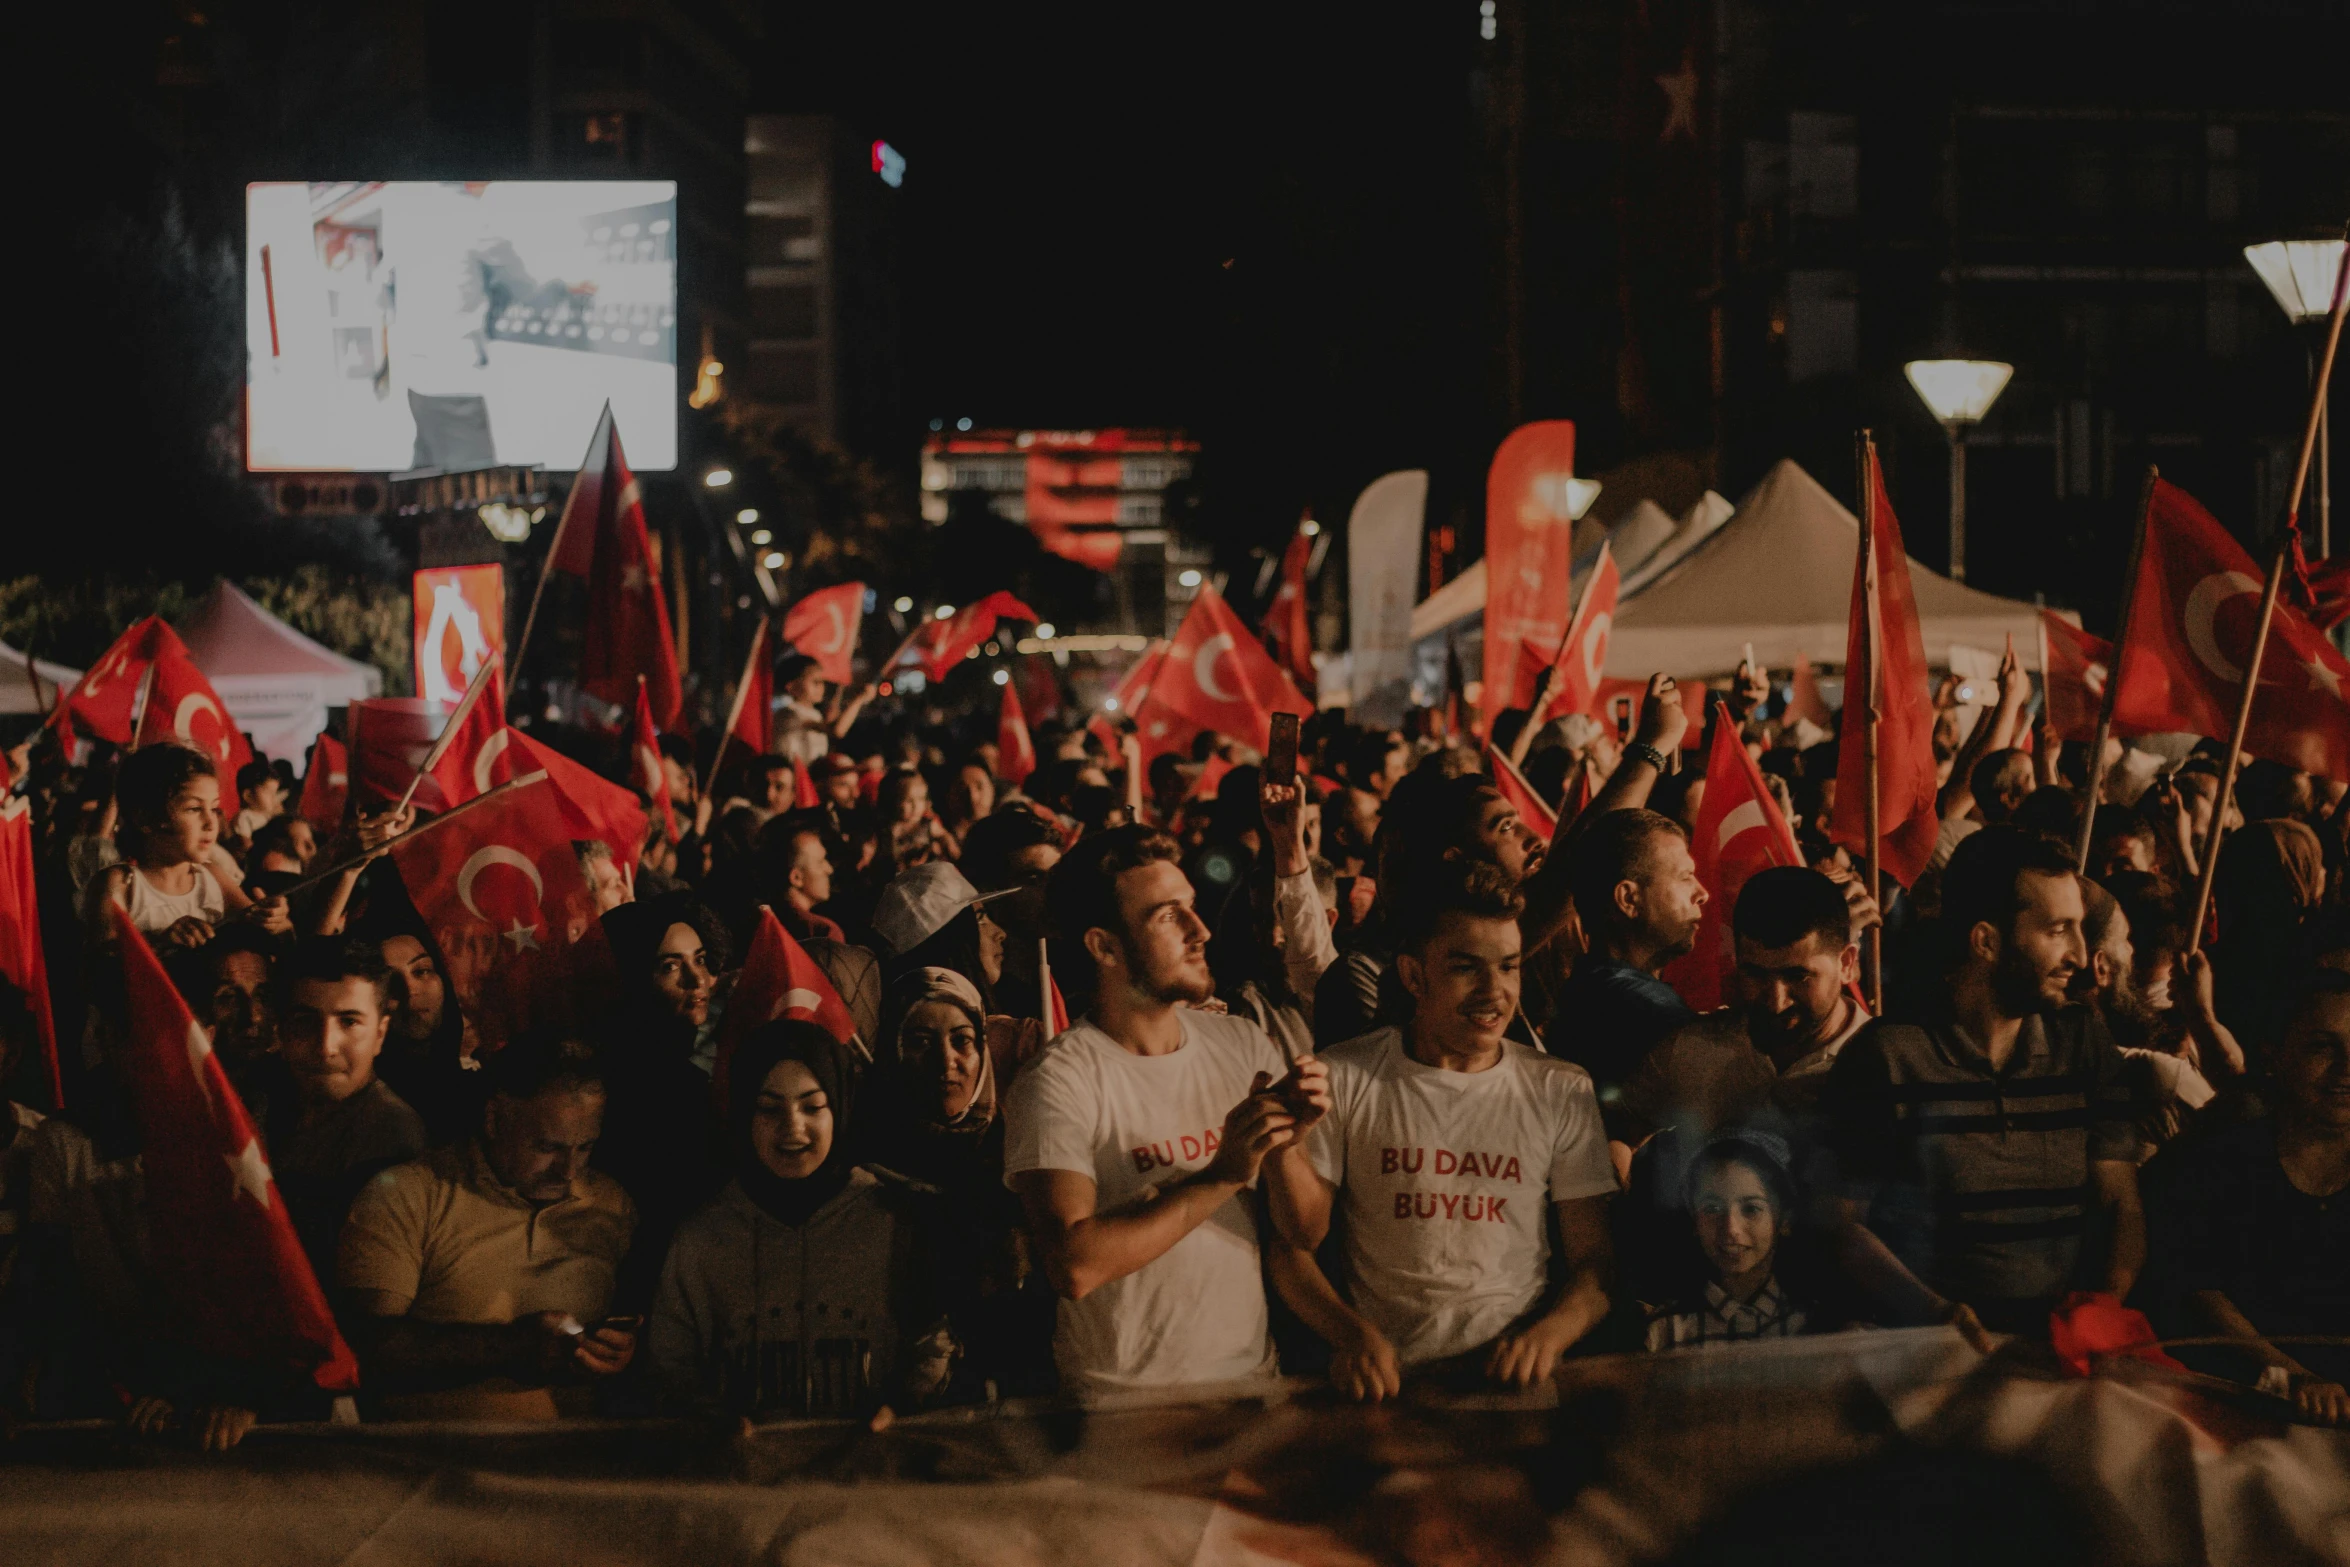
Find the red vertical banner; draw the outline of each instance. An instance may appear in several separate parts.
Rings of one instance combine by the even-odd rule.
[[[1551,420],[1521,425],[1502,442],[1489,469],[1486,523],[1487,601],[1484,626],[1483,694],[1479,703],[1479,733],[1489,733],[1493,716],[1509,708],[1529,705],[1532,685],[1521,680],[1519,648],[1530,644],[1545,662],[1562,643],[1569,619],[1569,583],[1573,525],[1568,497],[1568,480],[1572,477],[1575,427],[1571,421]]]
[[[504,587],[502,566],[491,564],[420,569],[412,577],[414,688],[418,697],[431,701],[457,703],[482,665],[504,659]]]

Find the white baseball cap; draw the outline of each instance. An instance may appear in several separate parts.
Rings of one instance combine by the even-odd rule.
[[[982,895],[951,861],[931,861],[902,872],[882,890],[871,918],[872,929],[896,956],[905,954],[938,933],[964,909],[1022,889],[1016,887]]]

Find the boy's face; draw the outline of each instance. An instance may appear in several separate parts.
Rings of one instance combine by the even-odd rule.
[[[1422,1035],[1467,1055],[1498,1049],[1520,1002],[1522,935],[1516,920],[1448,913],[1417,951],[1398,954],[1398,976],[1413,999],[1413,1028]]]
[[[375,1063],[385,1037],[389,1019],[376,985],[355,975],[333,980],[299,980],[294,983],[280,1027],[281,1049],[304,1098],[314,1103],[338,1102],[362,1090],[373,1080]]]
[[[285,792],[281,781],[272,776],[263,781],[241,791],[241,803],[245,809],[266,816],[279,815],[284,804]]]

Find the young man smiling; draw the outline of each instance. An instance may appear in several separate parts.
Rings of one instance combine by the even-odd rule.
[[[1548,1379],[1561,1356],[1608,1313],[1610,1256],[1605,1203],[1616,1187],[1589,1078],[1580,1068],[1503,1038],[1519,1003],[1522,902],[1504,871],[1471,863],[1400,910],[1396,970],[1414,1005],[1410,1022],[1336,1046],[1327,1057],[1333,1108],[1301,1146],[1274,1154],[1268,1190],[1278,1236],[1272,1274],[1295,1311],[1333,1345],[1332,1383],[1352,1396],[1375,1400],[1398,1393],[1403,1370],[1448,1358],[1476,1355],[1488,1377],[1523,1389]],[[1313,1260],[1343,1199],[1351,1306],[1341,1299]],[[1564,1285],[1551,1286],[1550,1226],[1556,1219]]]
[[[1094,999],[1085,1016],[1021,1071],[1007,1102],[1006,1180],[1022,1199],[1046,1275],[1060,1297],[1054,1352],[1064,1390],[1082,1397],[1175,1384],[1241,1380],[1273,1371],[1255,1211],[1247,1196],[1266,1155],[1290,1142],[1329,1106],[1326,1068],[1309,1056],[1291,1066],[1256,1024],[1195,1009],[1214,994],[1204,952],[1210,931],[1196,914],[1175,839],[1156,829],[1126,826],[1088,836],[1054,868],[1046,888],[1052,930],[1092,968]]]

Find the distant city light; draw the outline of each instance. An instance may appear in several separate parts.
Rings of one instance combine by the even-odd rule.
[[[1301,532],[1307,537],[1311,538],[1319,535],[1321,527],[1318,521],[1308,517],[1301,523]]]
[[[1054,625],[1048,622],[1036,624],[1035,633],[1038,638],[1048,640],[1055,636],[1056,632]]]
[[[1481,0],[1479,29],[1481,38],[1488,41],[1496,39],[1498,30],[1497,0]]]
[[[731,469],[722,466],[712,468],[705,473],[704,480],[706,487],[713,489],[722,489],[732,484],[734,475]]]
[[[1010,677],[1008,671],[1001,669],[997,669],[992,674],[993,683],[999,686],[1007,685]]]
[[[907,596],[900,596],[893,601],[893,609],[898,613],[903,614],[911,611],[913,607],[913,600]]]
[[[961,417],[956,422],[956,428],[960,431],[970,431],[973,427],[973,420],[968,417]]]
[[[1201,573],[1195,569],[1186,569],[1180,573],[1178,580],[1181,585],[1188,588],[1197,588],[1203,580]]]
[[[902,186],[907,166],[905,157],[884,140],[877,139],[871,145],[871,168],[885,184],[893,188]]]
[[[949,619],[954,613],[954,606],[941,603],[934,612],[934,618],[941,620]]]
[[[999,642],[990,639],[985,645],[984,651],[990,656],[1000,656],[1002,648]]]
[[[771,571],[783,569],[787,563],[787,555],[777,551],[771,551],[763,557],[763,564]]]
[[[1119,707],[1119,701],[1114,695],[1105,699],[1104,704],[1105,710],[1112,711],[1117,711]]]
[[[750,536],[750,542],[755,546],[765,546],[771,543],[773,536],[771,530],[762,528],[754,531]]]
[[[736,514],[736,520],[740,525],[748,526],[756,524],[760,519],[760,512],[755,508],[743,508]]]

